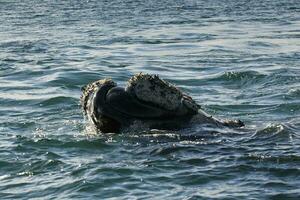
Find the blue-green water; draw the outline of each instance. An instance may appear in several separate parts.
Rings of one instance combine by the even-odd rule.
[[[298,0],[273,1],[253,0],[217,0],[199,1],[195,0],[133,1],[126,0],[98,1],[42,1],[0,0],[0,199],[193,199],[300,199],[300,4]],[[138,72],[158,74],[191,95],[209,113],[220,118],[241,119],[247,125],[244,129],[234,130],[206,129],[198,125],[176,132],[135,130],[117,135],[97,135],[84,120],[79,103],[82,86],[97,79],[111,77],[122,86],[129,77]]]

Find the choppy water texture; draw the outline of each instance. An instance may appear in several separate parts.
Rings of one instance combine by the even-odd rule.
[[[100,1],[42,1],[0,0],[0,199],[98,199],[105,198],[128,199],[300,199],[300,4],[298,0],[273,1],[245,0],[221,1],[173,0],[130,1],[124,0]],[[195,98],[205,111],[221,118],[242,119],[247,126],[243,129],[232,130],[206,129],[200,125],[176,132],[155,130],[142,132],[135,130],[117,135],[96,135],[83,118],[79,103],[80,88],[91,81],[106,77],[110,77],[120,84],[124,84],[131,75],[140,72],[157,74],[176,85]]]

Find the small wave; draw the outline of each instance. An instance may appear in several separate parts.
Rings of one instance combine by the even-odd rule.
[[[269,195],[268,194],[269,198],[267,199],[272,199],[277,200],[281,199],[290,200],[300,199],[299,190],[289,190],[285,192],[278,192],[277,194]]]
[[[264,185],[264,187],[277,188],[288,188],[290,187],[289,184],[285,183],[287,182],[279,181],[268,181],[270,182],[266,182]]]
[[[282,164],[296,164],[294,165],[300,164],[300,156],[296,155],[273,155],[265,154],[251,153],[251,154],[244,156],[238,160],[243,161],[255,161],[267,163],[267,162],[271,163]]]
[[[200,165],[205,165],[209,163],[209,161],[203,158],[188,158],[184,159],[180,159],[179,161],[180,163],[184,163],[186,164],[199,166]]]
[[[76,98],[61,96],[56,96],[58,97],[53,97],[43,101],[38,104],[41,106],[51,106],[60,104],[64,104],[64,105],[72,103],[73,104],[78,104],[78,99]]]
[[[223,85],[232,85],[235,87],[243,87],[252,86],[263,81],[266,76],[266,75],[260,73],[256,71],[239,71],[237,72],[233,71],[229,71],[210,79],[209,81],[216,82],[222,82]]]
[[[217,78],[220,80],[231,81],[243,81],[247,80],[260,79],[265,77],[267,75],[264,75],[256,71],[242,71],[238,72],[231,71],[227,72],[226,72]]]
[[[71,139],[70,141],[70,135],[69,137],[64,139],[64,136],[60,136],[62,137],[62,139],[48,138],[30,138],[22,136],[17,136],[17,141],[15,142],[25,148],[36,147],[45,147],[50,148],[54,147],[59,148],[68,148],[89,149],[98,149],[107,148],[111,147],[110,143],[107,143],[108,139],[104,137],[103,138],[95,139],[77,139],[79,140]],[[17,147],[20,148],[20,146]]]
[[[173,144],[173,145],[166,147],[160,147],[155,149],[150,152],[150,154],[155,155],[168,155],[174,153],[175,153],[182,150],[186,151],[187,149],[191,149],[194,147],[190,146],[181,146]]]
[[[279,113],[289,113],[287,114],[295,113],[299,113],[300,109],[300,104],[297,102],[293,103],[287,103],[281,104],[277,106],[277,111],[279,111]]]
[[[14,120],[7,119],[7,121],[1,122],[0,121],[0,126],[8,127],[10,129],[15,130],[13,129],[18,130],[16,129],[22,130],[26,130],[35,126],[37,124],[33,121],[28,121],[24,119]],[[22,115],[21,113],[20,115]]]
[[[255,41],[249,41],[248,44],[249,46],[256,47],[262,47],[269,48],[278,46],[280,46],[272,43],[267,42]]]
[[[0,160],[0,166],[2,170],[3,168],[11,166],[13,164],[11,162],[5,161]]]
[[[108,61],[103,60],[101,63],[101,65],[106,66],[110,68],[125,68],[131,65],[130,64],[130,63],[123,62],[119,63],[115,63]]]
[[[263,140],[261,139],[274,140],[275,143],[279,138],[279,140],[281,139],[290,141],[295,135],[295,133],[287,126],[283,124],[271,124],[266,127],[260,130],[257,130],[253,136],[252,135],[252,139],[256,139]]]
[[[48,44],[47,40],[38,40],[34,41],[28,40],[21,40],[19,41],[12,41],[0,43],[0,48],[2,48],[6,49],[10,52],[17,53],[45,53],[47,50]]]
[[[293,97],[300,97],[300,89],[298,88],[292,88],[294,89],[290,89],[287,94],[288,96]]]
[[[62,72],[60,71],[55,73],[50,76],[48,76],[47,81],[42,84],[48,87],[57,87],[69,89],[76,89],[76,90],[80,88],[84,85],[90,82],[101,78],[101,77],[98,73],[94,73],[82,71],[73,71],[75,70],[70,71],[66,69]]]
[[[55,159],[50,159],[48,160],[42,160],[34,161],[24,166],[18,174],[19,175],[21,175],[30,176],[44,173],[47,171],[60,170],[61,166],[66,164],[63,161]]]
[[[197,20],[186,19],[180,20],[173,20],[175,19],[171,20],[163,21],[160,23],[163,25],[175,25],[190,24],[199,24],[199,21]],[[206,16],[206,18],[208,18],[211,16]]]

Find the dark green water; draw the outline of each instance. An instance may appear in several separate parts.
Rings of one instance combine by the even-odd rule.
[[[124,0],[106,1],[0,1],[0,199],[199,199],[300,199],[300,4],[298,0],[274,1],[176,0],[128,1]],[[206,112],[220,118],[241,119],[247,126],[242,129],[207,129],[200,124],[177,132],[132,130],[118,135],[110,134],[106,135],[96,134],[84,120],[79,103],[82,86],[97,79],[111,77],[122,86],[133,74],[139,72],[155,74],[175,84],[194,98]]]

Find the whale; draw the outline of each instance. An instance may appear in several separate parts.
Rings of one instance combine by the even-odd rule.
[[[190,96],[182,91],[174,85],[162,79],[157,75],[138,73],[131,77],[127,82],[126,87],[120,87],[111,79],[107,78],[98,80],[88,84],[82,88],[81,103],[82,109],[84,114],[97,130],[103,133],[120,133],[124,128],[129,127],[137,121],[142,122],[152,129],[175,130],[188,126],[193,123],[202,124],[207,124],[219,127],[227,127],[234,128],[243,127],[244,123],[239,120],[220,120],[208,114],[202,110],[200,105]]]

